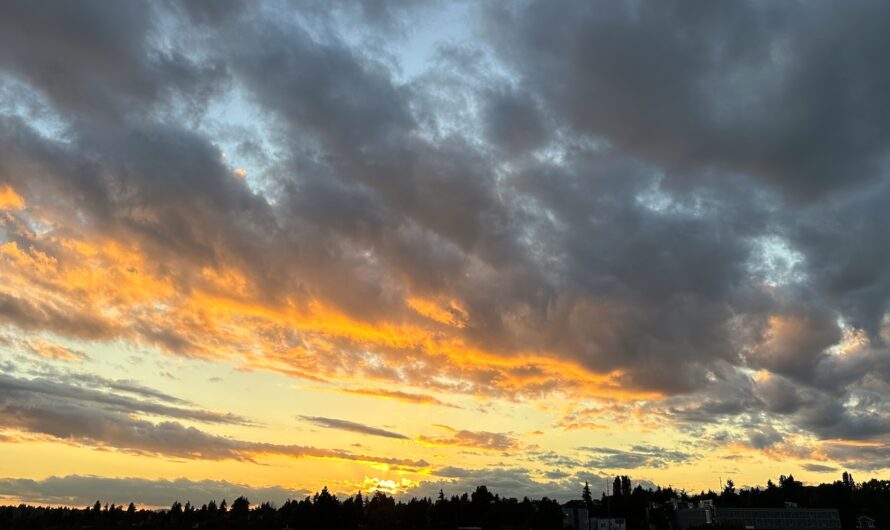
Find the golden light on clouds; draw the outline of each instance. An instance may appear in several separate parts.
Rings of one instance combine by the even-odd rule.
[[[23,198],[19,195],[9,185],[0,185],[0,211],[9,209],[16,210],[24,208],[25,202]]]
[[[731,21],[715,9],[692,18],[680,10],[592,9],[530,1],[509,9],[510,23],[485,32],[505,14],[493,5],[415,7],[404,1],[370,11],[346,2],[331,15],[295,2],[275,10],[252,3],[106,2],[53,11],[39,2],[0,3],[0,90],[0,448],[12,467],[0,485],[44,484],[48,477],[130,477],[141,487],[180,476],[193,488],[210,479],[299,496],[329,484],[335,494],[379,491],[419,497],[484,482],[504,485],[503,495],[567,498],[614,475],[631,475],[637,484],[707,488],[731,462],[755,471],[739,480],[762,484],[773,471],[815,478],[842,468],[877,474],[890,469],[890,259],[885,236],[890,190],[886,177],[886,79],[867,61],[884,55],[884,35],[874,5],[854,7],[837,26],[822,7],[803,17],[798,4],[741,3]],[[712,53],[750,33],[762,44],[742,55]],[[813,41],[851,42],[850,26],[864,35],[855,55]],[[812,90],[826,64],[846,73],[827,90]],[[795,69],[769,51],[795,49]],[[393,27],[422,29],[422,46]],[[565,30],[550,36],[542,22]]]

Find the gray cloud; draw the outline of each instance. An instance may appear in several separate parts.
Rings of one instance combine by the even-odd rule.
[[[345,431],[376,436],[399,439],[409,439],[405,435],[355,422],[339,419],[321,417],[305,416],[299,416],[302,420],[324,428],[344,430]]]
[[[587,466],[601,469],[624,470],[642,468],[666,468],[676,464],[684,464],[696,459],[695,455],[688,451],[669,450],[655,446],[637,445],[625,450],[601,447],[582,447],[578,449],[588,453],[592,453],[596,456],[586,464]]]
[[[784,430],[764,427],[778,421],[821,438],[879,439],[890,432],[887,392],[890,376],[885,320],[890,292],[890,252],[883,243],[890,187],[885,177],[890,131],[890,80],[883,65],[885,5],[864,4],[841,10],[829,3],[742,4],[719,10],[705,2],[641,4],[532,2],[489,5],[471,12],[484,27],[477,42],[443,49],[436,64],[416,79],[400,80],[383,48],[359,47],[335,28],[347,18],[374,35],[416,13],[403,1],[343,5],[329,18],[315,4],[289,18],[240,2],[62,6],[12,5],[0,8],[0,66],[3,84],[0,123],[0,183],[10,185],[62,233],[84,233],[137,244],[150,258],[146,272],[169,279],[178,293],[190,294],[205,267],[234,269],[273,307],[319,301],[365,324],[419,325],[432,337],[448,337],[507,359],[528,351],[570,361],[595,373],[615,373],[624,389],[662,392],[667,397],[644,408],[693,430],[714,419],[741,423],[761,413],[770,417],[763,425],[744,426],[752,446],[769,447]],[[282,354],[313,342],[292,329],[264,329],[265,355],[305,376],[335,377],[346,372],[378,381],[428,385],[436,391],[532,396],[557,390],[584,391],[536,367],[474,369],[427,357],[419,344],[368,346],[381,362],[368,364],[348,337],[324,337],[332,350],[305,363]],[[186,328],[135,310],[126,323],[113,322],[78,298],[38,300],[1,292],[0,319],[16,327],[83,339],[133,339],[185,355],[221,356],[217,338]],[[120,402],[105,392],[87,398],[103,408],[102,420],[131,435],[142,427],[180,432],[177,424],[131,425],[117,415],[126,409],[197,421],[224,421],[158,395]],[[253,137],[245,127],[211,127],[207,108],[237,91],[265,134]],[[12,212],[3,217],[3,238],[65,260],[62,249],[39,236],[24,217]],[[251,180],[235,177],[218,144],[223,129],[260,162]],[[7,418],[65,436],[91,437],[93,432],[64,430],[38,406],[4,410]],[[417,314],[405,302],[409,295],[454,302],[455,326]],[[35,380],[7,390],[36,403],[60,399],[72,389]],[[600,455],[605,463],[650,465],[659,461],[643,452]],[[849,332],[862,330],[869,345],[840,355],[833,351]],[[36,93],[32,107],[17,104],[16,91]],[[223,455],[244,449],[212,438]],[[511,440],[488,435],[491,447],[509,447]],[[753,381],[747,369],[767,371],[769,378]],[[51,133],[37,117],[59,122]],[[85,408],[57,410],[86,418]],[[121,445],[143,444],[126,434]],[[198,24],[201,32],[175,31]]]
[[[109,122],[122,120],[133,114],[144,116],[156,103],[182,97],[199,98],[218,87],[225,77],[225,72],[221,65],[191,60],[182,50],[170,51],[157,45],[155,32],[159,15],[150,3],[140,1],[122,5],[109,6],[91,1],[75,6],[62,2],[42,6],[27,4],[2,6],[0,29],[0,69],[18,76],[52,100],[59,110],[68,113],[80,120]]]
[[[839,470],[835,467],[819,464],[807,463],[802,466],[805,470],[817,473],[833,473]]]
[[[298,458],[329,458],[390,464],[397,467],[416,468],[428,466],[425,461],[353,453],[346,451],[305,446],[244,441],[217,435],[167,419],[155,422],[134,417],[134,413],[143,412],[164,417],[216,423],[246,424],[239,416],[192,409],[183,409],[141,401],[55,382],[0,376],[0,426],[29,433],[48,435],[54,438],[99,447],[109,447],[129,452],[178,458],[220,460],[227,459],[251,461],[264,455],[280,455]]]
[[[547,102],[548,107],[580,133],[606,138],[616,149],[663,163],[681,175],[714,166],[761,176],[786,189],[809,195],[874,179],[886,155],[887,129],[884,119],[890,109],[884,90],[890,80],[876,65],[887,40],[877,20],[886,14],[884,5],[863,5],[839,11],[832,3],[742,4],[723,10],[705,2],[642,4],[591,3],[584,5],[535,1],[508,8],[494,3],[488,13],[495,49]],[[562,28],[558,35],[549,31],[554,27]]]
[[[56,404],[62,406],[73,403],[80,407],[106,410],[113,413],[130,414],[144,413],[181,419],[212,423],[250,425],[249,420],[230,413],[221,413],[190,407],[176,407],[146,399],[132,398],[58,380],[20,378],[0,374],[0,396],[5,410],[21,407],[26,404],[49,409]],[[173,398],[165,394],[147,389],[142,385],[121,381],[108,381],[98,378],[87,376],[80,383],[99,383],[113,390],[139,393],[143,398]]]
[[[310,492],[277,486],[267,487],[255,487],[244,484],[210,480],[195,481],[183,478],[171,480],[151,480],[140,478],[116,478],[74,475],[59,477],[55,476],[40,480],[9,478],[0,478],[0,494],[18,497],[29,503],[82,506],[90,505],[96,501],[125,505],[131,502],[154,507],[168,507],[175,501],[192,503],[199,506],[212,500],[220,502],[224,499],[231,500],[240,496],[281,504],[288,499],[300,498]]]
[[[434,498],[440,489],[448,496],[471,492],[479,485],[485,485],[492,492],[510,497],[549,498],[563,502],[580,497],[584,482],[589,483],[594,496],[598,496],[602,490],[600,486],[607,483],[611,484],[612,477],[584,472],[560,477],[556,479],[534,477],[529,469],[514,467],[497,467],[482,469],[472,469],[450,466],[434,470],[434,475],[445,480],[426,482],[404,494],[408,496],[427,496]],[[633,485],[639,484],[644,488],[656,487],[650,481],[633,479]]]
[[[877,471],[886,469],[890,469],[890,458],[887,457],[890,452],[890,441],[885,439],[882,443],[862,445],[851,445],[839,443],[829,443],[825,445],[827,455],[830,459],[841,462],[844,467],[868,471]]]

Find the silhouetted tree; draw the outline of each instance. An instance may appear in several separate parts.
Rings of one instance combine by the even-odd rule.
[[[244,496],[240,496],[232,503],[230,512],[232,517],[236,519],[241,519],[246,518],[249,513],[250,503],[248,499]]]

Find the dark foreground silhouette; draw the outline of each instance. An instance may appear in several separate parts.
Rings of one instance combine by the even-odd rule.
[[[563,512],[560,503],[547,497],[537,500],[508,498],[493,494],[483,485],[472,493],[448,498],[441,492],[436,499],[425,498],[397,501],[380,491],[366,499],[360,494],[340,500],[326,489],[302,500],[289,500],[278,508],[266,502],[254,507],[245,497],[236,498],[230,505],[223,499],[218,506],[215,501],[198,507],[177,502],[166,510],[137,510],[132,503],[127,507],[97,503],[84,509],[37,507],[24,505],[0,507],[0,529],[25,529],[77,528],[108,529],[142,528],[147,529],[295,529],[370,530],[453,529],[461,527],[480,527],[485,530],[512,529],[558,530],[563,528]],[[676,524],[671,512],[672,500],[693,501],[712,499],[717,506],[766,508],[781,507],[788,501],[803,507],[839,509],[843,530],[855,530],[858,516],[873,518],[876,529],[890,530],[890,480],[873,480],[856,484],[848,473],[840,481],[808,487],[790,477],[781,476],[778,485],[769,480],[766,487],[737,490],[730,479],[722,491],[693,494],[670,488],[644,489],[639,486],[633,487],[628,476],[616,477],[610,494],[594,500],[587,485],[579,493],[578,499],[586,503],[592,516],[625,518],[628,530],[673,530]]]

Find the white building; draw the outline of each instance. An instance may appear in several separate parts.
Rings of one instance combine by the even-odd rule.
[[[624,518],[589,518],[589,526],[590,530],[626,530],[626,522]]]

